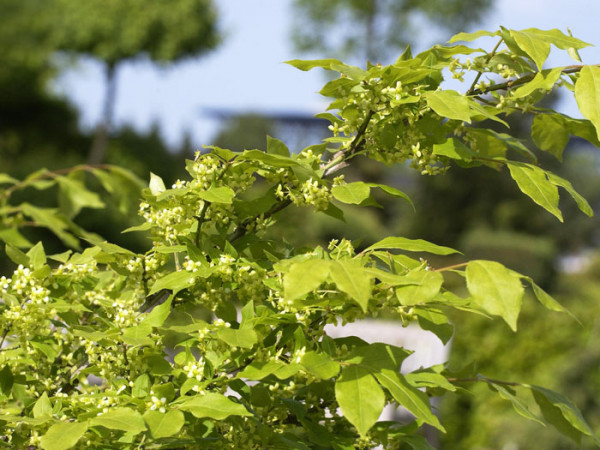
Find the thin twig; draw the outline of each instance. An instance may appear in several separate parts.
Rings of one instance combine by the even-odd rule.
[[[463,267],[467,265],[469,263],[460,263],[432,270],[432,271],[436,272],[440,272],[444,271],[451,270]]]
[[[477,96],[499,90],[507,90],[519,86],[528,82],[532,80],[540,71],[536,72],[530,73],[521,77],[510,80],[506,82],[490,86],[483,89],[477,89],[472,91],[468,91],[466,95],[471,96]],[[562,74],[567,74],[576,73],[582,70],[585,65],[572,65],[568,66],[561,67]],[[595,67],[599,67],[600,65],[591,65]]]
[[[482,377],[476,377],[472,378],[448,378],[447,380],[452,383],[457,383],[480,382],[485,382],[491,384],[496,384],[512,386],[524,386],[522,383],[510,382]]]
[[[468,91],[466,95],[471,95],[474,91],[474,89],[482,75],[483,75],[483,70],[479,70],[477,75]],[[495,54],[499,47],[503,41],[503,37],[499,41],[488,56],[483,66],[487,65]]]

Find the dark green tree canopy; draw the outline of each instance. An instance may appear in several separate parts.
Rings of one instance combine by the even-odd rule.
[[[59,37],[58,44],[60,49],[97,58],[111,65],[146,54],[154,61],[166,63],[198,55],[215,47],[220,40],[216,22],[216,11],[211,0],[181,0],[174,2],[167,0],[154,0],[150,1],[134,0],[105,1],[91,0],[83,2],[70,0],[56,0],[55,5],[55,12],[59,14],[57,32]]]

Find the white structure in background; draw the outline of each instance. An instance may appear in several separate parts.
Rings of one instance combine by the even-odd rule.
[[[425,368],[446,362],[449,356],[450,343],[444,345],[436,335],[431,332],[422,329],[415,325],[403,327],[400,322],[366,319],[341,326],[327,325],[325,328],[326,334],[333,338],[356,336],[369,343],[379,342],[401,347],[415,352],[403,361],[401,373],[409,373],[422,367]],[[403,407],[399,411],[391,405],[387,405],[379,420],[396,420],[400,417],[411,416]]]

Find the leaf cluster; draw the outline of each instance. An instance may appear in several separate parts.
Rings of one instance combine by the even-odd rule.
[[[477,260],[442,265],[443,258],[460,252],[420,239],[388,236],[361,251],[341,236],[326,247],[295,247],[268,234],[281,215],[294,206],[345,220],[339,205],[376,206],[373,190],[410,202],[406,194],[392,187],[367,181],[347,182],[338,173],[360,155],[388,164],[407,162],[422,175],[441,175],[453,165],[506,169],[524,194],[562,221],[557,188],[565,190],[586,215],[593,211],[569,182],[538,166],[535,153],[509,133],[499,133],[485,126],[489,120],[505,125],[507,115],[524,110],[551,120],[562,132],[598,141],[597,99],[593,95],[596,66],[575,66],[544,71],[542,65],[551,44],[574,53],[587,44],[555,30],[502,30],[459,35],[454,40],[493,36],[499,41],[492,51],[464,45],[436,46],[414,57],[408,50],[391,66],[352,67],[334,59],[289,62],[303,71],[318,67],[341,74],[321,91],[333,99],[328,112],[320,115],[331,122],[332,137],[293,154],[282,141],[268,137],[266,150],[233,151],[212,146],[185,164],[190,177],[169,186],[153,173],[138,210],[145,223],[124,231],[144,234],[153,242],[149,251],[139,254],[80,232],[93,245],[81,251],[47,255],[42,243],[32,245],[14,228],[34,224],[48,227],[69,245],[77,246],[69,220],[83,208],[102,208],[101,200],[81,182],[79,170],[66,174],[40,172],[21,182],[4,176],[2,229],[8,257],[18,266],[10,277],[0,277],[1,305],[0,399],[2,432],[11,445],[58,449],[81,445],[100,449],[108,440],[126,448],[147,445],[165,448],[370,448],[374,446],[429,448],[418,428],[427,424],[445,431],[428,398],[485,382],[526,418],[552,425],[574,440],[594,435],[575,406],[559,394],[537,386],[494,380],[474,373],[453,374],[444,366],[427,367],[410,373],[400,371],[408,350],[384,343],[368,343],[357,337],[333,339],[324,329],[327,324],[347,323],[384,313],[397,318],[400,324],[414,323],[448,343],[454,331],[448,317],[450,310],[500,318],[516,332],[526,284],[544,308],[562,313],[567,311],[531,279],[493,261]],[[61,212],[8,203],[12,192],[27,185],[43,189],[56,185],[61,197]],[[569,118],[536,106],[557,85],[573,90],[587,120]],[[404,407],[415,419],[406,424],[377,421],[387,404]],[[110,167],[105,171],[87,167],[108,191],[125,172]],[[471,79],[464,92],[444,89],[444,79]],[[542,413],[534,414],[517,392],[529,390]],[[541,145],[548,126],[539,122],[532,132]],[[561,156],[554,140],[551,148],[539,148]],[[435,266],[428,261],[427,254],[440,256]],[[463,283],[448,283],[451,274]],[[34,223],[18,222],[21,214]]]

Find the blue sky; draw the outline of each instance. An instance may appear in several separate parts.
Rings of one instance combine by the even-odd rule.
[[[177,144],[185,131],[189,132],[195,146],[209,143],[219,124],[201,115],[203,108],[222,108],[240,111],[291,111],[315,114],[322,111],[327,101],[316,93],[324,82],[322,74],[317,71],[301,72],[281,62],[301,56],[295,53],[289,39],[291,16],[291,0],[217,0],[225,37],[224,44],[214,52],[199,59],[161,69],[145,61],[127,64],[120,73],[115,118],[117,124],[129,123],[140,129],[146,129],[154,122],[158,122],[164,135],[171,144]],[[543,29],[558,28],[565,32],[569,26],[574,36],[597,46],[581,50],[584,63],[600,63],[600,36],[598,22],[600,15],[600,0],[496,0],[494,7],[481,24],[473,25],[471,31],[479,29],[497,29],[500,25],[516,29],[534,27]],[[65,95],[81,110],[83,126],[91,127],[99,117],[104,88],[100,66],[88,60],[64,74],[56,84],[56,90]],[[578,115],[574,101],[560,101],[559,110],[571,115]],[[550,55],[549,65],[573,64],[569,58]]]

